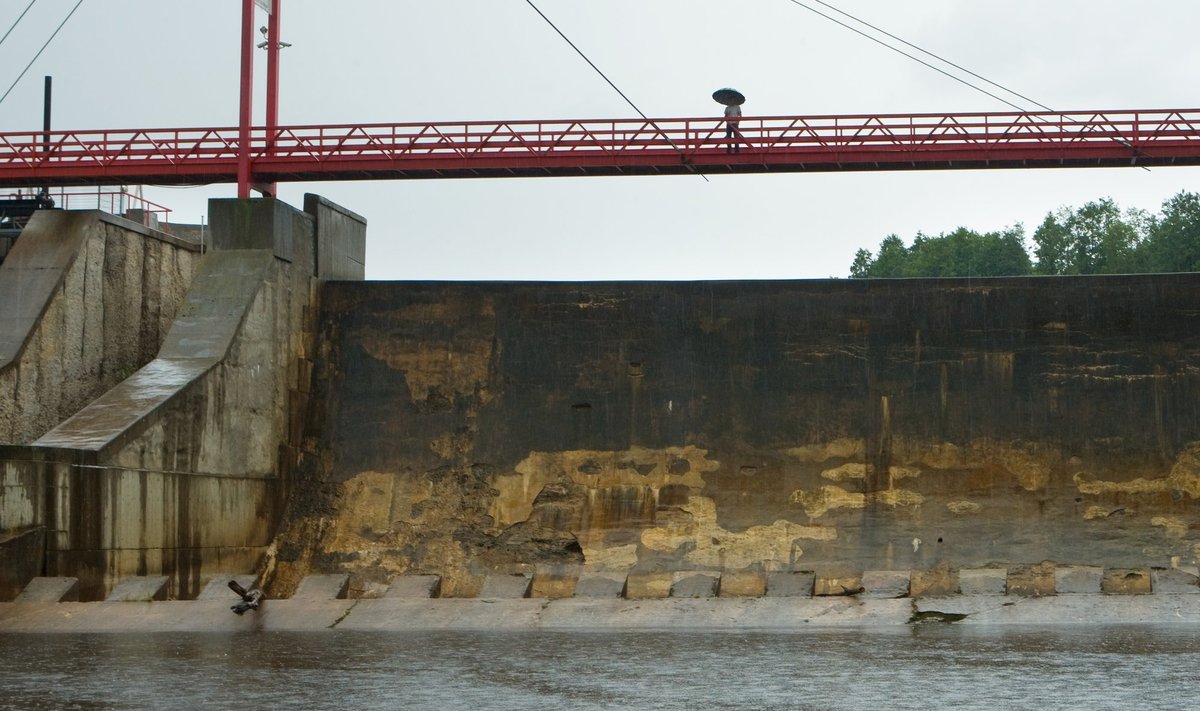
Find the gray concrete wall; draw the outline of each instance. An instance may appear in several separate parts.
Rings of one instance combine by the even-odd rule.
[[[317,249],[317,277],[323,280],[363,280],[365,273],[365,253],[366,219],[317,195],[305,194],[305,211],[316,219],[318,231],[322,236]]]
[[[474,596],[488,576],[527,572],[539,565],[582,564],[590,572],[830,571],[849,590],[862,570],[919,570],[914,589],[952,588],[959,568],[1043,563],[1118,568],[1196,564],[1200,544],[1200,274],[1048,278],[627,283],[328,283],[321,293],[321,351],[313,413],[319,456],[294,494],[306,497],[303,522],[290,515],[278,547],[293,553],[268,582],[273,595],[308,573],[351,573],[356,586],[380,585],[390,573],[438,573],[450,595]]]
[[[31,442],[153,358],[179,309],[199,259],[199,246],[102,212],[41,211],[35,214],[0,269],[0,443],[21,444]]]
[[[271,535],[279,481],[273,474],[233,476],[175,471],[138,469],[68,460],[74,451],[27,447],[0,452],[6,459],[0,466],[6,490],[39,492],[24,505],[24,518],[41,526],[27,530],[45,534],[45,552],[35,551],[26,540],[20,548],[22,560],[37,564],[36,569],[19,569],[16,581],[0,577],[0,599],[10,600],[32,576],[44,574],[78,577],[81,600],[103,600],[119,580],[133,576],[158,575],[168,576],[167,593],[172,597],[195,597],[204,579],[219,571],[254,570]],[[4,510],[15,509],[6,499]]]
[[[311,302],[315,291],[315,252],[322,239],[313,218],[274,200],[214,200],[210,206],[217,250],[204,256],[183,307],[156,359],[28,446],[0,448],[0,528],[44,526],[49,529],[43,574],[78,576],[82,600],[102,599],[121,577],[164,574],[169,598],[195,597],[206,575],[254,571],[275,530],[286,475],[299,452],[300,423],[312,370]],[[11,599],[11,591],[0,590],[0,599]]]

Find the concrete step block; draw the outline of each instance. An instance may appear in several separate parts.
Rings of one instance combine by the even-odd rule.
[[[231,605],[238,601],[238,597],[228,585],[229,581],[235,581],[245,589],[249,590],[257,587],[257,576],[253,574],[216,574],[208,582],[197,596],[196,600],[217,600],[222,601],[229,600]]]
[[[715,597],[720,579],[719,573],[704,573],[682,572],[676,574],[670,590],[670,597],[681,598],[706,598]]]
[[[884,570],[864,571],[862,578],[863,597],[870,598],[900,598],[909,596],[910,582],[910,573],[906,571]]]
[[[812,596],[818,597],[855,595],[863,592],[862,580],[861,576],[843,575],[831,575],[818,573],[815,577]]]
[[[1123,595],[1131,595],[1148,594],[1152,592],[1152,581],[1149,569],[1111,568],[1104,571],[1101,587],[1101,591],[1106,594]]]
[[[1200,579],[1195,568],[1181,568],[1159,569],[1151,569],[1152,587],[1154,593],[1171,594],[1200,594]]]
[[[1050,560],[1038,564],[1025,566],[1017,566],[1009,569],[1006,583],[1007,594],[1025,597],[1037,597],[1055,595],[1055,574],[1056,564]]]
[[[1004,595],[1007,591],[1007,568],[976,568],[974,569],[960,569],[959,574],[959,583],[961,595]]]
[[[393,579],[384,597],[389,598],[432,598],[439,596],[441,584],[441,575],[402,575]]]
[[[290,599],[294,600],[311,601],[345,599],[349,584],[349,574],[331,574],[329,575],[309,575],[302,579],[297,589]]]
[[[815,573],[808,571],[778,571],[767,574],[766,597],[812,597],[814,592]]]
[[[659,599],[669,597],[674,581],[674,574],[670,572],[640,572],[627,575],[624,594],[627,599]]]
[[[525,573],[506,575],[489,575],[485,578],[478,597],[489,599],[516,599],[529,597],[532,578],[532,574]]]
[[[625,586],[625,575],[616,573],[584,573],[579,577],[574,590],[574,598],[617,598],[621,596]]]
[[[538,565],[535,570],[529,592],[529,597],[544,599],[564,599],[573,597],[580,573],[580,565]]]
[[[14,602],[22,603],[45,602],[79,602],[78,578],[73,577],[37,577],[32,579],[15,599]]]
[[[718,587],[718,597],[762,597],[766,594],[767,586],[767,576],[764,572],[752,571],[733,571],[722,573]]]
[[[915,598],[944,597],[959,594],[960,588],[958,572],[944,563],[932,569],[924,570],[914,570],[910,572],[909,592],[910,596]]]
[[[1101,590],[1101,584],[1104,572],[1103,568],[1098,566],[1060,566],[1055,569],[1055,589],[1057,594],[1099,594]]]
[[[168,576],[138,576],[121,579],[114,587],[105,600],[111,602],[138,602],[159,601],[166,600]]]

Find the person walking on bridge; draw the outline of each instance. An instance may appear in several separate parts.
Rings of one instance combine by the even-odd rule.
[[[726,153],[736,153],[740,152],[741,135],[738,128],[742,112],[741,106],[735,104],[726,106],[724,113],[726,120],[726,140],[727,142]]]
[[[729,88],[722,88],[713,93],[712,98],[719,103],[725,105],[724,114],[726,129],[726,153],[733,153],[740,152],[741,135],[739,129],[739,125],[742,114],[741,106],[745,101],[744,95],[735,89]]]

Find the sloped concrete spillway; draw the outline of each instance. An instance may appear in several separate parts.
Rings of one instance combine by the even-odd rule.
[[[912,594],[956,591],[958,569],[1007,567],[1009,587],[1048,572],[1051,593],[1055,566],[1194,567],[1200,545],[1200,274],[1038,279],[671,283],[327,283],[321,294],[317,369],[301,471],[270,566],[272,592],[283,596],[309,573],[351,573],[355,595],[369,595],[399,574],[441,574],[443,596],[474,597],[488,575],[542,571],[574,581],[578,573],[625,576],[698,573],[814,571],[854,592],[863,571],[913,570]]]

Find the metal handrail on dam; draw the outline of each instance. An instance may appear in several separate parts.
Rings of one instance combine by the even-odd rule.
[[[748,117],[740,119],[734,138],[728,138],[725,118],[695,118],[496,121],[374,124],[304,125],[251,129],[249,146],[253,179],[264,182],[493,177],[856,171],[991,168],[1159,166],[1200,164],[1200,109]],[[240,147],[238,127],[221,127],[0,133],[0,186],[78,185],[106,181],[122,183],[185,184],[237,182]]]

